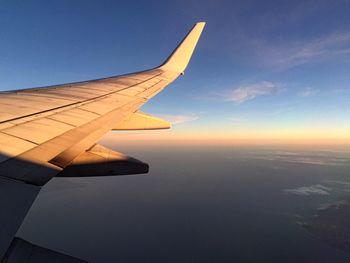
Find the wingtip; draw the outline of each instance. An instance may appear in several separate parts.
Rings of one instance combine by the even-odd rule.
[[[189,62],[193,52],[196,46],[202,32],[206,23],[204,22],[197,22],[180,44],[166,61],[160,68],[164,70],[178,72],[182,74],[187,66]]]
[[[194,28],[197,27],[201,28],[201,30],[203,30],[206,24],[206,22],[202,21],[201,22],[197,22],[194,26]]]

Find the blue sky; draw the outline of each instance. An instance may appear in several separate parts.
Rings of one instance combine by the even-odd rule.
[[[207,25],[191,62],[184,76],[143,107],[144,111],[164,116],[176,122],[172,133],[194,133],[205,130],[220,137],[234,137],[238,132],[257,134],[259,130],[272,134],[299,131],[316,131],[327,136],[331,133],[335,138],[350,132],[350,73],[350,1],[343,0],[333,1],[164,1],[67,1],[21,1],[11,0],[0,3],[0,89],[5,90],[64,83],[122,74],[157,66],[167,57],[196,21],[206,21]]]

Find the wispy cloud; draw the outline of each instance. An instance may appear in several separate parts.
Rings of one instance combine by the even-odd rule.
[[[318,184],[317,185],[305,186],[293,189],[287,189],[283,191],[288,194],[292,194],[304,196],[317,195],[329,195],[331,190],[332,190],[331,188]]]
[[[253,49],[256,56],[264,65],[276,66],[280,68],[288,68],[311,62],[326,60],[339,56],[350,55],[350,32],[338,32],[316,38],[310,39],[303,39],[287,41],[271,41],[271,39],[251,39],[250,44]]]
[[[162,115],[160,116],[173,124],[178,124],[195,121],[199,119],[199,116],[194,114],[189,114],[185,115]]]
[[[264,82],[261,82],[249,85],[241,86],[226,94],[225,99],[228,101],[232,101],[236,103],[242,103],[246,101],[254,99],[257,97],[267,95],[274,95],[279,93],[285,89],[279,85],[278,84],[266,81],[262,81]]]
[[[325,152],[325,153],[317,151],[288,151],[270,150],[272,151],[259,152],[254,151],[249,154],[250,158],[273,161],[280,161],[284,162],[297,163],[309,165],[332,166],[341,166],[345,165],[350,162],[348,157],[339,153],[335,153]]]
[[[321,204],[317,209],[319,211],[323,211],[328,210],[333,208],[338,209],[339,209],[343,206],[348,204],[347,200],[338,200],[340,201],[336,201],[328,203]]]
[[[312,88],[308,87],[306,88],[302,91],[297,94],[301,97],[308,97],[317,95],[319,92],[319,90]]]

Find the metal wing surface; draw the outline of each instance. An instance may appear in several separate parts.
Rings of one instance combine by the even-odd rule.
[[[19,90],[0,93],[0,206],[7,216],[2,216],[0,220],[1,225],[6,227],[1,236],[0,243],[0,261],[11,244],[11,250],[21,248],[24,243],[13,239],[19,226],[39,191],[42,186],[55,176],[97,176],[142,173],[148,172],[148,165],[142,162],[96,144],[101,137],[111,130],[128,130],[165,129],[170,127],[169,123],[153,116],[137,111],[141,106],[172,82],[183,73],[191,57],[205,24],[201,22],[196,24],[163,65],[156,68],[126,75],[54,86]],[[14,252],[6,255],[7,261]]]

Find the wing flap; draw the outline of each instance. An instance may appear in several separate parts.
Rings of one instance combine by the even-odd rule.
[[[36,144],[40,144],[53,138],[73,128],[75,126],[46,118],[42,118],[33,121],[24,123],[25,124],[18,125],[2,130],[3,133],[17,137],[22,139]]]
[[[0,143],[1,147],[0,154],[0,163],[21,153],[33,148],[38,145],[31,142],[12,136],[5,134],[0,132]]]
[[[56,176],[65,177],[78,177],[101,176],[121,175],[138,174],[147,173],[149,168],[148,164],[142,162],[138,160],[115,151],[106,148],[100,145],[96,145],[80,155],[74,159],[72,163],[69,165],[60,173]]]

